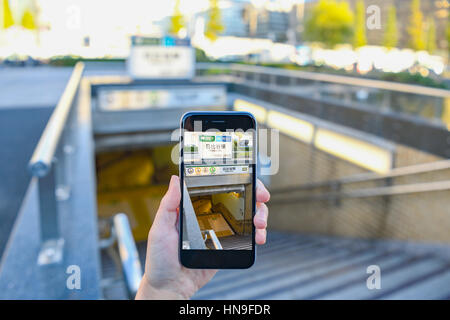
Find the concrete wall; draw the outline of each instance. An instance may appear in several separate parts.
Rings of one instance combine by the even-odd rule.
[[[274,230],[321,234],[350,237],[395,239],[450,243],[450,207],[448,203],[450,196],[450,190],[384,197],[380,196],[354,199],[343,199],[337,202],[329,200],[286,202],[282,200],[284,196],[274,195],[270,204],[269,227]],[[278,174],[270,177],[270,188],[304,184],[312,182],[331,180],[368,171],[347,162],[315,149],[304,143],[280,134],[280,144],[281,166]],[[443,159],[405,146],[398,145],[396,149],[396,166],[404,166],[441,160]],[[394,178],[391,184],[396,185],[450,180],[450,169],[441,171]],[[380,181],[364,182],[345,185],[343,191],[384,186],[385,180]],[[294,198],[311,195],[312,191],[295,192]],[[313,189],[316,194],[331,191],[328,187]]]
[[[349,162],[341,160],[331,155],[316,149],[310,145],[280,133],[279,149],[280,161],[280,166],[277,174],[269,177],[270,183],[270,187],[273,188],[304,184],[321,181],[325,181],[339,178],[368,171]]]

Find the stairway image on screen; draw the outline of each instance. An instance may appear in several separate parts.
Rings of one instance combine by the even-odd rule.
[[[207,132],[184,132],[184,183],[183,212],[183,230],[182,249],[239,250],[252,250],[252,187],[253,132],[211,132]]]

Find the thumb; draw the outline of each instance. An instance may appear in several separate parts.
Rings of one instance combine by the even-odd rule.
[[[177,209],[179,206],[181,198],[180,186],[180,182],[178,176],[172,175],[170,182],[169,187],[166,193],[162,199],[156,216],[155,218],[155,222],[160,223],[164,225],[175,225],[177,220]]]

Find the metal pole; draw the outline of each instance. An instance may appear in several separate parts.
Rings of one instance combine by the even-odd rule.
[[[55,177],[55,169],[50,169],[47,175],[39,179],[39,200],[41,241],[42,245],[39,253],[38,260],[38,265],[44,265],[56,263],[62,261],[62,257],[64,241],[60,236],[58,218],[58,206],[55,193],[56,188]]]
[[[57,230],[57,205],[55,193],[56,186],[55,181],[55,170],[50,170],[47,175],[39,179],[39,200],[40,204],[41,230],[41,237],[43,242],[49,239],[56,238],[59,236],[59,232]]]
[[[116,214],[113,219],[114,227],[117,237],[120,258],[122,263],[122,267],[126,283],[127,289],[131,298],[135,296],[139,287],[140,282],[143,276],[142,274],[142,270],[136,245],[132,233],[128,218],[124,213]]]

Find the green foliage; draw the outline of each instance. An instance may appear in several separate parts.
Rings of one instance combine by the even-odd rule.
[[[399,73],[382,73],[380,79],[385,81],[389,81],[396,82],[412,84],[424,86],[431,87],[435,88],[448,89],[447,85],[441,81],[436,80],[430,77],[425,77],[417,73],[412,74],[408,72],[401,72]]]
[[[353,42],[354,47],[356,48],[364,46],[367,44],[365,19],[366,21],[364,0],[358,0],[357,5],[356,3],[355,25],[355,30]]]
[[[415,50],[423,50],[426,48],[425,35],[424,30],[423,15],[421,9],[421,0],[412,0],[411,5],[411,13],[409,25],[410,44],[411,48]]]
[[[222,22],[220,9],[218,4],[218,0],[210,0],[209,20],[208,21],[206,25],[205,34],[206,37],[212,41],[216,40],[219,34],[223,32],[225,28]]]
[[[196,48],[195,49],[196,62],[212,62],[212,60],[208,58],[204,51],[202,49]]]
[[[14,25],[14,22],[11,10],[9,4],[8,0],[3,0],[2,9],[3,20],[2,23],[1,27],[2,29],[6,29]]]
[[[436,27],[434,19],[431,15],[428,19],[427,27],[426,44],[426,49],[431,55],[436,49]]]
[[[107,63],[107,67],[111,67],[111,63],[117,63],[118,66],[122,65],[125,63],[125,59],[121,58],[83,58],[79,56],[54,56],[48,61],[49,65],[61,67],[75,66],[76,63],[80,61],[85,62],[96,62],[98,63],[105,62]]]
[[[364,78],[388,81],[399,83],[405,83],[444,89],[449,89],[449,86],[444,83],[441,78],[426,76],[428,77],[423,76],[419,73],[412,74],[409,72],[390,73],[374,70],[363,76],[353,71],[349,72],[341,69],[337,70],[327,66],[300,66],[292,64],[274,63],[266,64],[258,64],[262,66],[293,70],[297,70],[327,74],[331,74],[355,77],[358,78]]]
[[[305,27],[305,39],[311,41],[318,41],[324,43],[326,46],[331,47],[337,44],[349,42],[348,41],[353,34],[353,27],[354,17],[352,12],[349,7],[347,2],[338,2],[335,0],[320,0],[313,8],[311,14],[307,19]]]
[[[448,52],[450,53],[450,14],[448,17],[446,29],[446,33],[447,47]]]
[[[384,35],[383,44],[385,47],[389,48],[393,48],[397,46],[398,42],[398,30],[397,23],[396,8],[393,4],[389,8],[388,16]]]
[[[34,16],[33,16],[32,12],[28,9],[26,9],[23,16],[22,15],[21,26],[24,27],[26,29],[33,30],[37,29]]]
[[[170,19],[170,25],[169,32],[174,35],[177,36],[181,29],[185,28],[185,23],[183,15],[181,14],[180,7],[180,0],[176,0],[174,10],[174,12]]]

